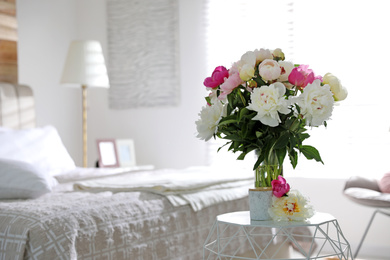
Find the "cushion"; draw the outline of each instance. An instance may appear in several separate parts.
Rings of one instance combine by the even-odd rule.
[[[36,198],[46,193],[51,192],[52,188],[56,186],[57,182],[53,177],[48,175],[32,165],[24,162],[17,161],[5,159],[0,159],[0,199],[23,199]]]
[[[344,190],[344,195],[350,199],[355,202],[366,206],[375,207],[390,207],[390,194],[386,193],[382,193],[377,191],[363,188],[359,188],[354,187]]]
[[[64,171],[70,170],[75,168],[75,163],[66,150],[56,129],[52,126],[45,126],[47,127],[28,129],[5,131],[0,131],[0,158],[20,161],[32,164],[41,170],[47,172],[51,175],[54,176]]]
[[[379,187],[381,192],[386,193],[390,193],[390,172],[385,174],[384,175],[378,182]]]
[[[368,189],[373,190],[380,192],[377,179],[364,177],[360,176],[351,176],[347,181],[345,185],[344,190],[352,187]]]

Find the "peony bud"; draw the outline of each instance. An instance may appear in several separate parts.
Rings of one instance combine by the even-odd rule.
[[[341,101],[345,99],[347,97],[348,93],[347,89],[346,88],[342,86],[340,81],[337,77],[330,73],[326,73],[323,78],[323,82],[324,84],[328,84],[330,87],[331,92],[333,93],[333,97],[335,101]]]
[[[250,80],[254,75],[255,72],[254,67],[248,64],[244,64],[241,68],[239,73],[241,80],[246,81]]]
[[[278,48],[274,50],[272,54],[275,60],[277,61],[282,60],[282,61],[285,60],[285,55],[280,48]]]
[[[278,63],[278,62],[275,61],[270,59],[267,59],[260,63],[259,68],[259,73],[263,80],[268,81],[274,80],[279,78],[281,74],[282,70]]]

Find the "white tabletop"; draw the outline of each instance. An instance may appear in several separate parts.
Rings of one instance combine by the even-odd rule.
[[[333,216],[327,213],[322,213],[318,212],[311,218],[304,221],[280,221],[276,222],[272,220],[266,221],[255,221],[250,219],[250,211],[239,211],[237,212],[233,212],[220,215],[217,216],[217,221],[222,222],[228,224],[246,226],[251,226],[274,227],[288,227],[315,226],[336,220]]]

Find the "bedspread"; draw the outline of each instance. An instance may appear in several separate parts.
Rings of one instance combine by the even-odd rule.
[[[173,206],[177,206],[190,205],[195,212],[221,202],[244,198],[248,195],[248,190],[253,187],[254,181],[254,177],[252,171],[245,171],[241,170],[240,174],[237,173],[238,169],[233,168],[221,170],[217,170],[210,167],[190,167],[185,169],[177,170],[172,169],[168,170],[145,171],[134,173],[127,173],[101,178],[96,178],[92,180],[87,180],[79,181],[74,183],[74,189],[79,190],[93,192],[110,191],[117,192],[140,191],[146,191],[156,193],[164,196],[170,201]]]
[[[167,199],[157,194],[142,192],[132,192],[120,193],[102,192],[97,194],[76,192],[50,194],[34,200],[0,202],[0,259],[138,259],[142,260],[202,259],[202,246],[216,215],[226,212],[247,209],[247,198],[223,203],[195,212],[188,206],[184,206],[174,209]]]

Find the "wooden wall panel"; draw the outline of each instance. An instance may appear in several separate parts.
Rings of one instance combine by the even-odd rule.
[[[18,75],[17,52],[17,43],[18,39],[17,34],[16,4],[16,0],[0,0],[0,81],[3,82],[18,83]]]
[[[17,53],[17,41],[0,40],[0,81],[3,82],[8,82],[17,83],[18,74]]]
[[[12,16],[16,17],[16,0],[0,0],[0,13],[6,14]]]

